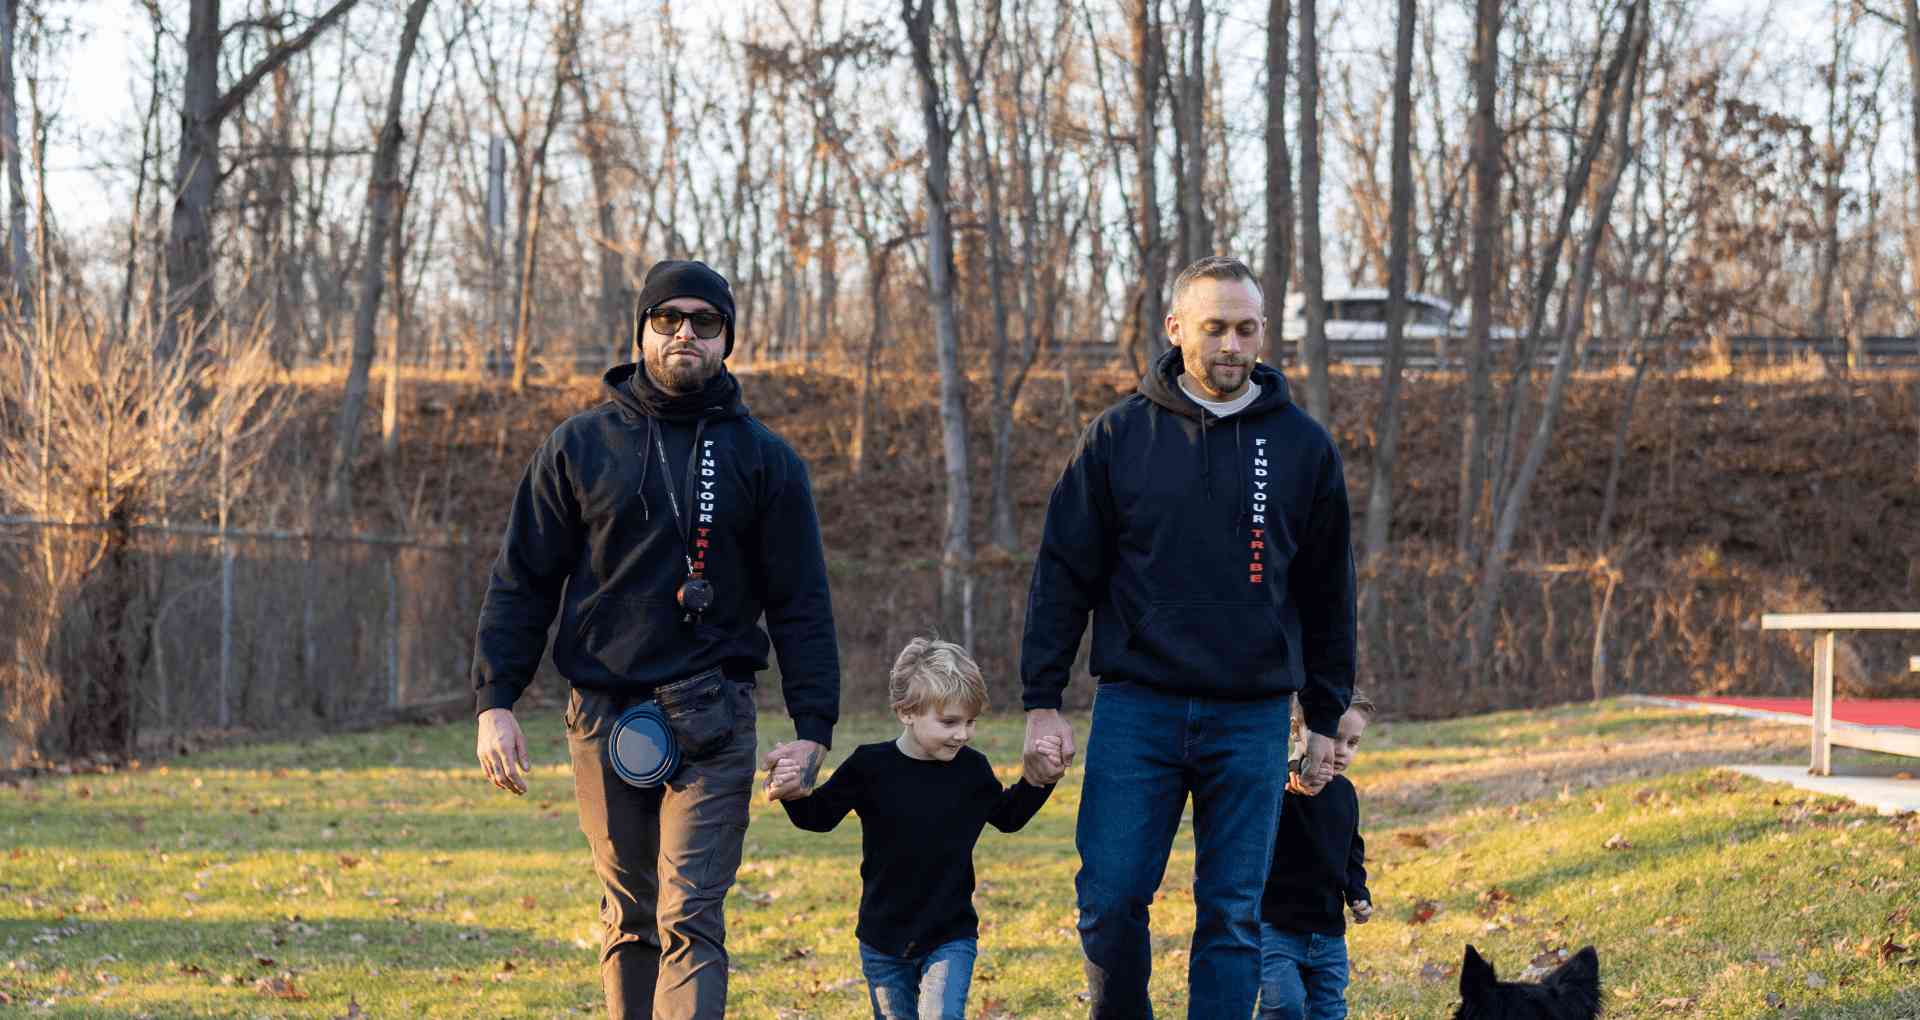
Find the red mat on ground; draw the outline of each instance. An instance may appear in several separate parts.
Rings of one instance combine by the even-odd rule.
[[[1893,726],[1920,729],[1920,699],[1877,699],[1873,700],[1837,700],[1834,705],[1835,721],[1872,726]],[[1765,697],[1742,698],[1738,697],[1688,697],[1676,696],[1673,700],[1702,704],[1719,705],[1812,717],[1812,699]]]

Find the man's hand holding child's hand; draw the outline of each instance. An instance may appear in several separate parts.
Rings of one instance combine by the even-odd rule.
[[[781,801],[808,796],[813,790],[826,749],[811,741],[797,740],[792,742],[779,744],[764,757],[762,765],[769,774],[766,788],[768,801]]]
[[[1063,742],[1057,735],[1049,734],[1038,738],[1035,744],[1035,751],[1044,761],[1044,768],[1037,770],[1038,783],[1033,785],[1051,785],[1057,783],[1064,777],[1067,765]]]
[[[1369,900],[1358,900],[1349,905],[1356,924],[1364,924],[1370,921],[1373,909]]]

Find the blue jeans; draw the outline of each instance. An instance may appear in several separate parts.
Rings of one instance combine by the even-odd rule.
[[[1344,936],[1282,930],[1263,923],[1259,1020],[1343,1020],[1348,1016],[1345,994],[1349,979],[1348,953]]]
[[[861,941],[859,945],[863,974],[868,984],[875,1020],[963,1020],[977,949],[977,939],[964,938],[946,942],[921,957],[897,957],[881,952]]]
[[[1247,1017],[1253,1013],[1260,973],[1259,904],[1269,868],[1286,768],[1289,699],[1230,701],[1165,693],[1131,683],[1102,683],[1096,692],[1076,835],[1082,865],[1075,881],[1093,1020],[1148,1020],[1154,1015],[1147,991],[1152,959],[1148,910],[1161,881],[1189,794],[1194,804],[1196,922],[1189,957],[1189,1018]]]

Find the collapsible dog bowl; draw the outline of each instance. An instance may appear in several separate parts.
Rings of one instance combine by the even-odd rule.
[[[677,743],[664,715],[656,703],[648,700],[627,710],[614,723],[607,745],[610,766],[623,781],[637,788],[653,788],[665,782],[680,768],[681,756]]]

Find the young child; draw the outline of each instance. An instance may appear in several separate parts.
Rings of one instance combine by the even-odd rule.
[[[875,1020],[912,1020],[935,1017],[963,1020],[977,946],[978,919],[971,903],[975,882],[971,851],[987,823],[1006,833],[1020,830],[1042,806],[1065,767],[1057,738],[1041,745],[1051,773],[1047,786],[1030,786],[1024,778],[1003,789],[984,755],[967,746],[988,696],[979,669],[961,647],[944,641],[916,637],[898,656],[890,674],[889,704],[904,727],[896,740],[859,746],[810,796],[782,801],[793,824],[810,831],[830,832],[851,809],[862,824],[862,887],[856,935]],[[783,759],[774,764],[768,790],[779,792],[799,783],[800,762]]]
[[[1301,775],[1295,761],[1283,799],[1269,876],[1261,905],[1261,986],[1258,1017],[1262,1020],[1340,1020],[1347,1016],[1345,996],[1349,973],[1343,907],[1350,908],[1357,925],[1370,921],[1372,910],[1364,865],[1364,843],[1358,831],[1357,793],[1344,774],[1354,758],[1364,730],[1377,711],[1372,701],[1357,693],[1340,720],[1332,759],[1314,775]]]

